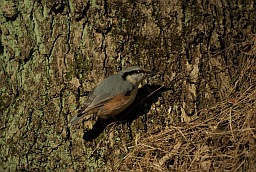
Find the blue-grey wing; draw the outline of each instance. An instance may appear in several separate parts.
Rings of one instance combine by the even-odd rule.
[[[117,76],[113,75],[103,80],[99,84],[94,90],[90,92],[86,101],[85,102],[85,106],[78,111],[78,114],[71,119],[71,124],[75,124],[76,123],[88,112],[94,109],[104,105],[104,104],[115,96],[122,94],[127,95],[131,93],[134,88],[134,86],[130,83],[126,81],[120,82],[114,82],[116,81],[112,78]]]
[[[120,95],[122,94],[126,96],[130,94],[134,88],[134,86],[129,82],[122,80],[122,78],[120,78],[119,82],[115,82],[115,78],[114,80],[113,77],[119,77],[115,75],[112,76],[103,80],[95,89],[90,97],[88,97],[90,103],[88,106],[88,108],[93,108],[98,107],[103,105],[109,100],[118,95]]]

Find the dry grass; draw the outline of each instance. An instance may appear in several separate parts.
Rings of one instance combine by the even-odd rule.
[[[132,147],[132,151],[114,167],[119,171],[256,171],[256,95],[255,82],[254,65],[254,58],[244,63],[243,69],[234,86],[229,97],[221,102],[210,108],[198,112],[196,119],[189,123],[170,126],[164,130],[150,135],[148,134],[143,137],[144,139],[140,140],[138,144]],[[238,88],[244,91],[234,91]]]
[[[159,133],[145,137],[138,145],[134,146],[133,151],[124,158],[118,166],[119,170],[142,171],[198,171],[199,169],[202,171],[256,171],[256,101],[256,91],[250,88],[241,97],[237,97],[237,102],[233,103],[229,102],[223,102],[214,107],[201,112],[196,120],[188,124],[184,124],[176,126],[172,126]]]

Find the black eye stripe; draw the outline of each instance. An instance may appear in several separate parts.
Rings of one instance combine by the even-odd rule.
[[[137,73],[143,73],[143,70],[137,70],[135,71],[127,72],[127,75],[131,75]]]
[[[144,73],[144,71],[142,70],[136,70],[132,71],[124,73],[122,77],[125,79],[123,80],[125,80],[127,76],[138,73]]]

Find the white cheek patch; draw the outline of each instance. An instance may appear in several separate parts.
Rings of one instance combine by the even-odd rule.
[[[136,85],[137,82],[136,81],[133,77],[129,76],[126,77],[127,80],[135,85]]]

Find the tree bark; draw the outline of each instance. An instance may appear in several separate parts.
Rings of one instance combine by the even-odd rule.
[[[120,163],[124,157],[132,151],[132,147],[138,143],[145,133],[152,133],[163,130],[168,126],[184,122],[190,122],[200,111],[226,99],[236,91],[245,89],[248,84],[255,88],[255,79],[249,83],[246,77],[239,80],[245,64],[255,57],[256,49],[255,24],[256,12],[255,1],[192,1],[157,1],[153,0],[133,1],[117,1],[113,0],[97,1],[82,0],[34,1],[25,1],[21,2],[4,0],[1,4],[1,11],[0,74],[1,78],[0,87],[0,110],[1,114],[0,127],[0,171],[56,171],[60,170],[73,171],[95,171],[99,170],[106,171],[117,170],[116,163]],[[89,91],[102,79],[130,65],[137,65],[147,69],[157,70],[160,74],[145,81],[133,106],[137,106],[131,111],[125,112],[127,122],[115,123],[106,120],[103,125],[96,119],[81,122],[78,126],[69,126],[69,120],[83,104]],[[138,103],[154,90],[158,90],[139,105]],[[255,63],[248,69],[251,74],[255,69]]]

